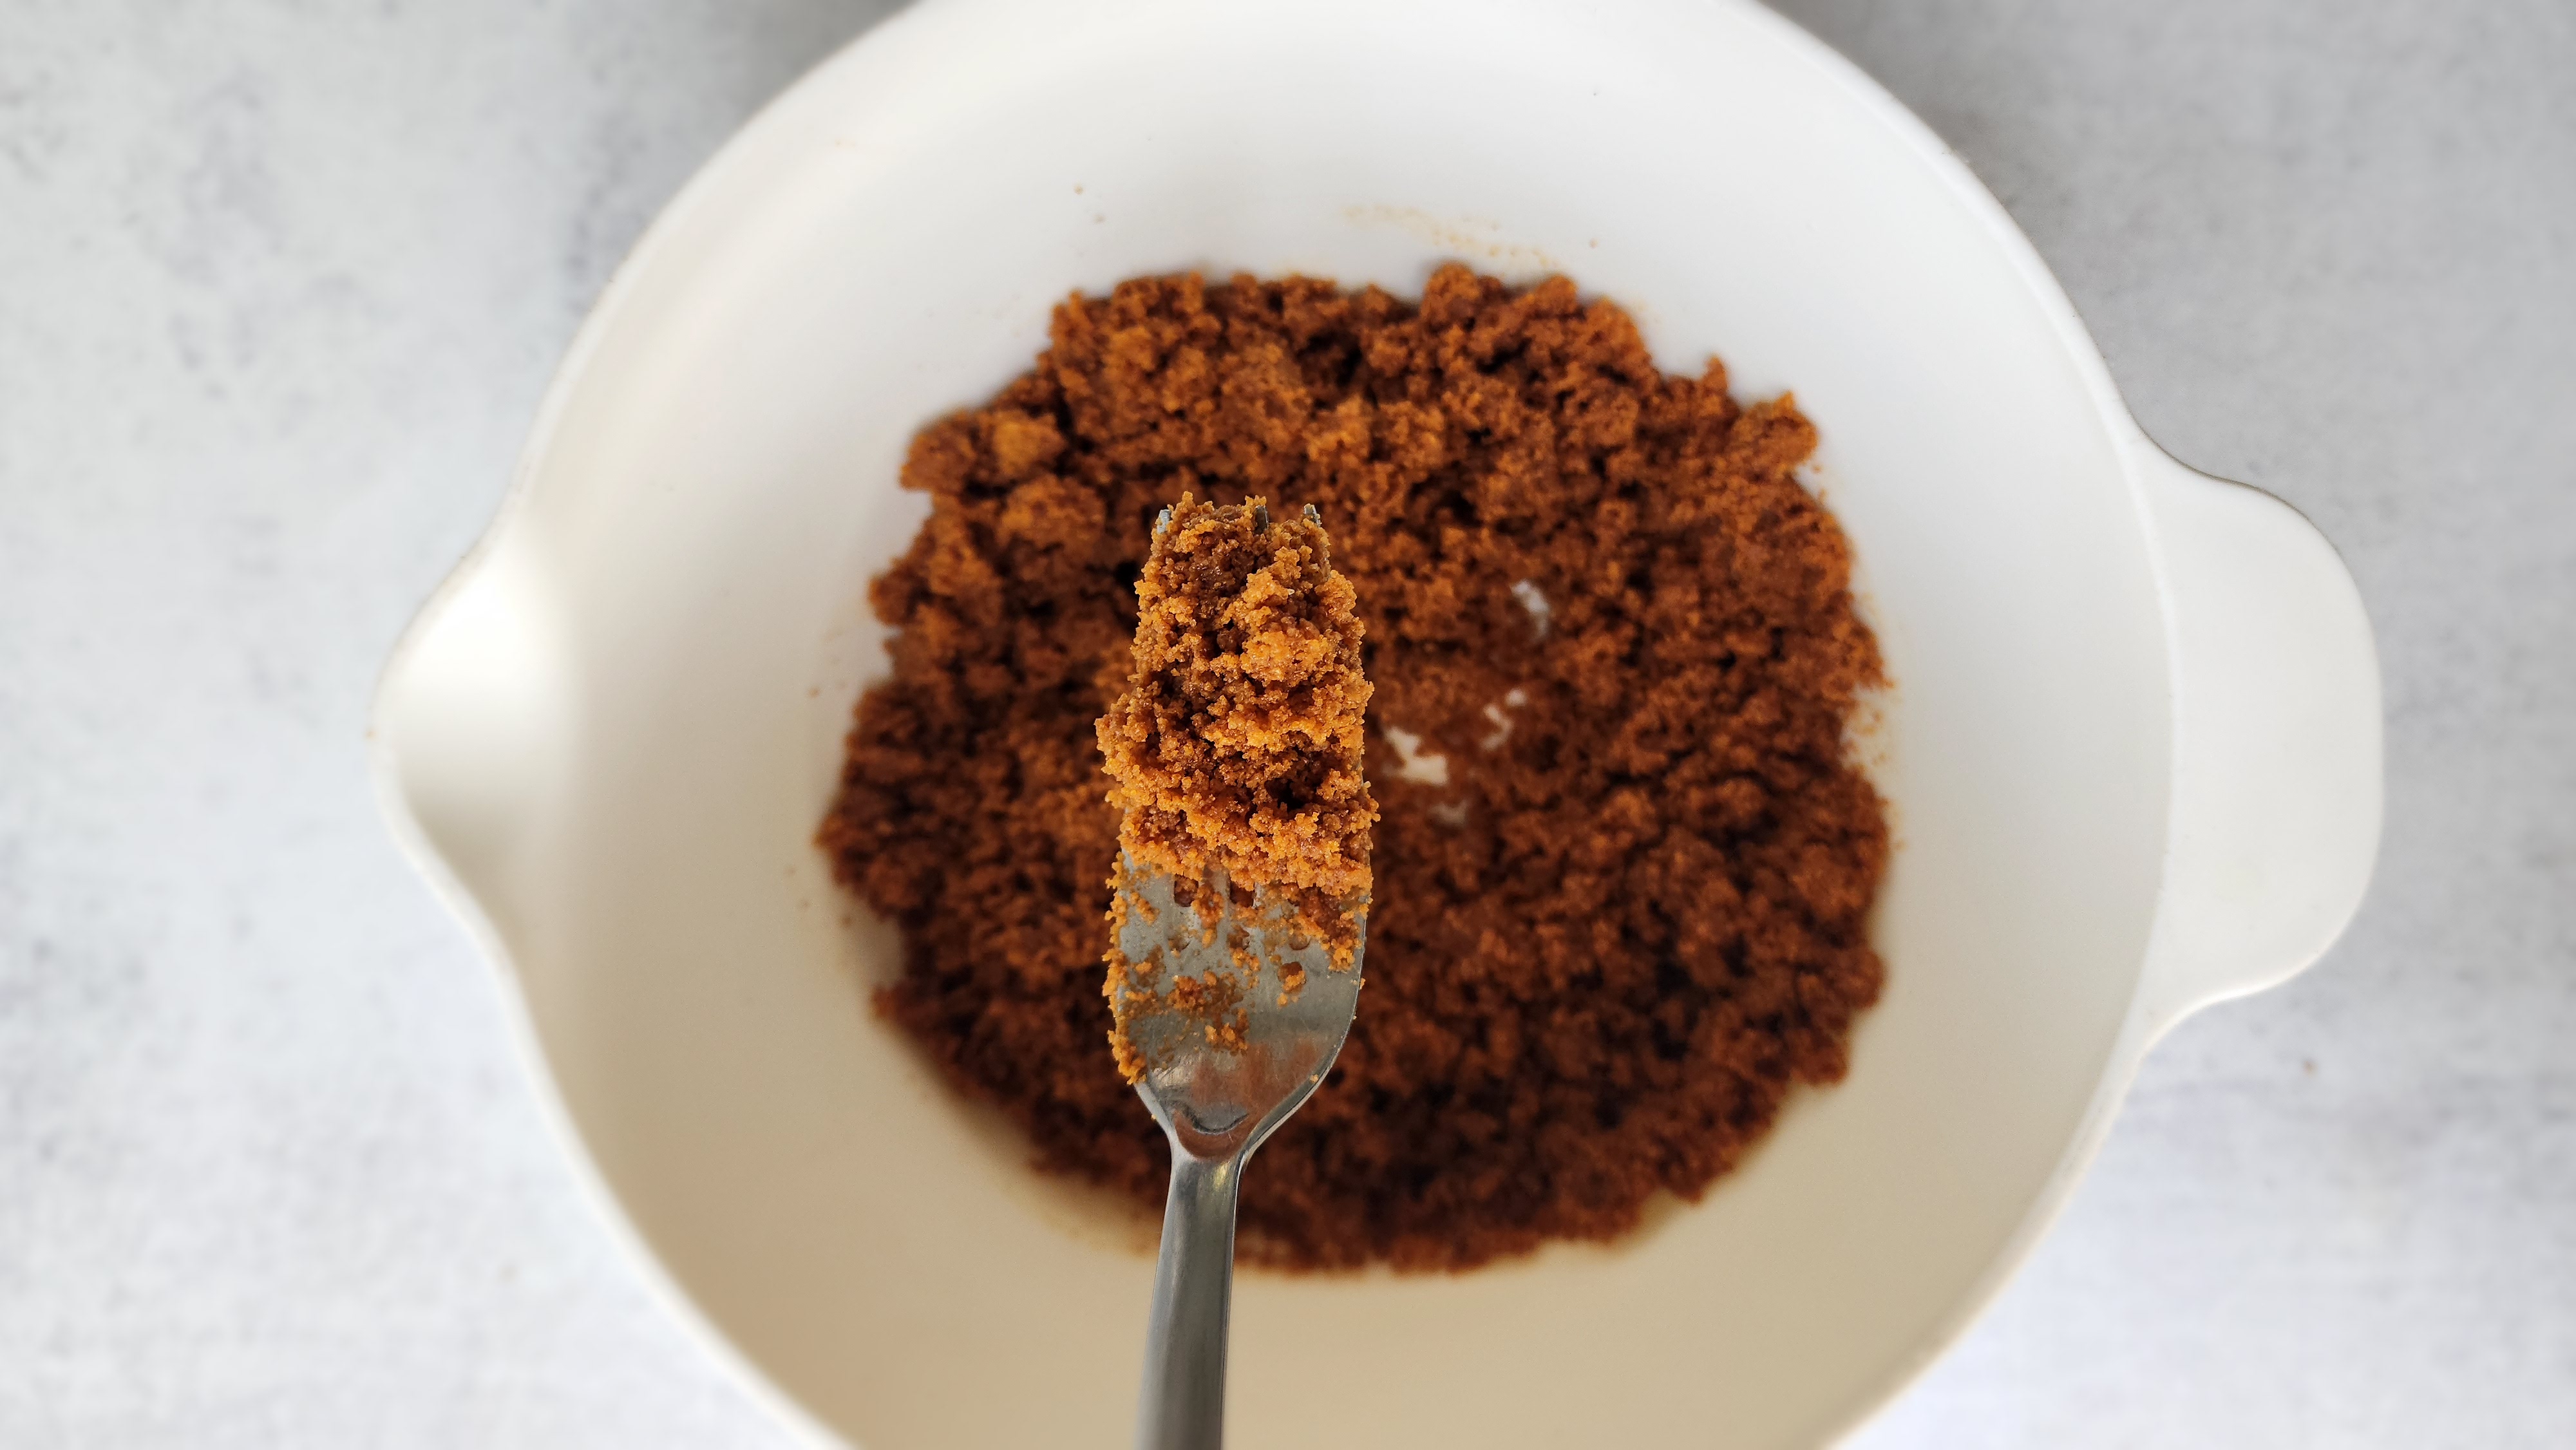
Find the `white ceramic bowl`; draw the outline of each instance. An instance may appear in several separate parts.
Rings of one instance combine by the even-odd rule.
[[[2065,1200],[2151,1040],[2194,1008],[2287,977],[2321,952],[2357,905],[2379,829],[2379,698],[2370,635],[2348,575],[2316,532],[2269,496],[2191,474],[2140,435],[2065,299],[2002,211],[1933,137],[1855,70],[1767,11],[1718,0],[1520,3],[1515,0],[933,0],[867,35],[774,103],[686,188],[618,276],[564,364],[499,522],[405,638],[377,702],[376,757],[395,828],[508,970],[569,1137],[687,1318],[800,1424],[872,1446],[1120,1444],[1128,1433],[1150,1269],[1130,1225],[1027,1173],[1010,1138],[953,1099],[866,1005],[896,958],[888,931],[852,915],[813,846],[853,698],[883,659],[861,592],[924,512],[894,481],[908,435],[1025,368],[1063,294],[1179,267],[1309,273],[1412,290],[1443,257],[1525,277],[1555,268],[1632,308],[1668,369],[1721,353],[1744,395],[1792,389],[1823,432],[1817,478],[1856,547],[1861,593],[1897,683],[1870,748],[1899,843],[1875,922],[1890,987],[1859,1028],[1848,1082],[1799,1097],[1745,1169],[1617,1248],[1563,1248],[1461,1277],[1247,1278],[1236,1302],[1232,1421],[1238,1445],[1807,1444],[1854,1424],[1959,1332]]]

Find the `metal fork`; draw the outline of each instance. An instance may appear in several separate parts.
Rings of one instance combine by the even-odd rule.
[[[1127,901],[1118,944],[1129,961],[1147,966],[1143,983],[1113,977],[1112,994],[1128,1017],[1127,1036],[1147,1065],[1137,1090],[1170,1139],[1172,1168],[1155,1283],[1136,1438],[1138,1450],[1216,1450],[1221,1445],[1235,1223],[1241,1175],[1253,1151],[1307,1100],[1332,1066],[1352,1022],[1362,980],[1358,950],[1345,970],[1332,970],[1326,946],[1264,922],[1277,919],[1265,894],[1240,908],[1221,879],[1178,898],[1168,874],[1139,871],[1130,860],[1120,879]],[[1241,978],[1242,1045],[1214,1042],[1205,1018],[1161,1007],[1131,992],[1165,993],[1176,976]],[[1255,971],[1245,973],[1229,945],[1246,938]],[[1354,914],[1364,943],[1365,914]]]

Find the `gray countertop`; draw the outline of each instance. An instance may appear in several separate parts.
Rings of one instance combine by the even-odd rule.
[[[871,19],[878,7],[789,0],[204,4],[0,0],[0,1443],[12,1446],[783,1446],[789,1441],[661,1316],[590,1218],[507,1051],[494,983],[386,842],[364,776],[360,736],[371,677],[407,615],[484,524],[552,364],[609,270],[660,201],[761,100]],[[2449,5],[2319,0],[1797,0],[1784,8],[1882,79],[1970,160],[2058,270],[2146,428],[2185,460],[2288,497],[2345,550],[2375,617],[2387,680],[2390,792],[2379,881],[2347,940],[2290,987],[2191,1020],[2159,1049],[2063,1223],[1967,1340],[1859,1440],[1864,1446],[2559,1445],[2576,1436],[2576,77],[2576,8],[2561,0]]]

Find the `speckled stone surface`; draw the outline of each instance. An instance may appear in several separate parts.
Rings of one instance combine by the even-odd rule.
[[[361,732],[371,678],[405,618],[483,525],[556,355],[651,211],[750,110],[881,8],[787,0],[201,4],[0,0],[0,1446],[770,1447],[790,1440],[665,1321],[589,1215],[506,1048],[495,985],[385,841],[364,777]],[[2146,427],[2186,461],[2275,490],[2317,519],[2351,560],[2378,626],[2388,684],[2390,796],[2380,880],[2349,938],[2304,979],[2190,1022],[2161,1047],[2062,1225],[1969,1339],[1858,1440],[1863,1446],[2557,1446],[2576,1428],[2576,93],[2576,9],[2559,0],[2465,6],[2319,0],[1794,0],[1783,8],[1882,79],[1968,157],[2058,270]]]

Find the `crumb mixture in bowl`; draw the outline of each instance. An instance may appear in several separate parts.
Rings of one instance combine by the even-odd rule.
[[[1876,644],[1851,605],[1847,543],[1795,474],[1816,438],[1789,398],[1739,406],[1714,360],[1697,377],[1659,373],[1628,315],[1556,278],[1519,292],[1453,265],[1433,275],[1419,303],[1315,280],[1148,278],[1060,305],[1038,364],[984,407],[933,423],[916,440],[902,482],[932,496],[932,516],[870,596],[893,636],[893,673],[860,701],[841,792],[821,834],[845,883],[904,931],[905,969],[878,1001],[959,1088],[996,1105],[1027,1131],[1040,1163],[1159,1204],[1167,1168],[1160,1131],[1103,1052],[1098,937],[1119,835],[1093,727],[1127,680],[1140,574],[1156,514],[1180,494],[1322,510],[1365,631],[1366,762],[1377,800],[1365,994],[1350,1038],[1324,1087],[1263,1149],[1240,1210],[1245,1258],[1301,1267],[1465,1268],[1557,1238],[1606,1239],[1633,1227],[1656,1192],[1696,1198],[1763,1135],[1792,1086],[1840,1078],[1851,1026],[1882,986],[1864,926],[1889,850],[1879,799],[1843,745],[1857,695],[1880,677]]]

